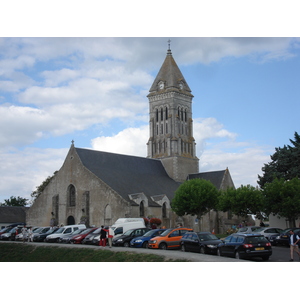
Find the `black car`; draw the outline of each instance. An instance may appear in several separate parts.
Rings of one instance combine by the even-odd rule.
[[[48,231],[41,233],[38,234],[33,236],[33,241],[36,242],[44,242],[47,236],[56,232],[59,228],[58,227],[56,228],[50,228]]]
[[[239,259],[255,257],[260,257],[264,260],[267,261],[272,254],[272,249],[271,244],[263,235],[257,234],[240,234],[236,233],[226,237],[222,243],[218,245],[217,252],[219,256],[230,256]]]
[[[112,245],[115,246],[120,246],[129,247],[130,245],[131,240],[136,237],[142,236],[147,232],[151,230],[152,229],[146,228],[139,228],[135,229],[131,229],[127,231],[123,234],[114,238],[112,242]]]
[[[217,254],[218,245],[223,242],[219,239],[213,234],[209,232],[186,232],[182,237],[180,243],[180,247],[182,251],[186,251],[197,252],[204,254],[208,253],[213,254]]]
[[[293,230],[294,233],[298,235],[300,234],[300,228],[287,228],[278,236],[273,240],[273,244],[276,245],[284,245],[288,246],[289,244],[289,239],[290,235],[289,231],[292,230]]]

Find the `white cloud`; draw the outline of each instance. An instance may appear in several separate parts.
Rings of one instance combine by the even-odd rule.
[[[128,128],[111,137],[106,137],[104,136],[95,138],[91,141],[93,149],[107,152],[111,152],[115,153],[132,155],[136,156],[145,157],[147,156],[147,148],[146,143],[148,142],[149,134],[149,126],[143,126],[139,128]]]
[[[24,150],[10,149],[10,151],[1,151],[0,160],[0,174],[2,174],[0,184],[0,202],[12,196],[20,196],[29,199],[31,192],[35,190],[36,186],[40,185],[48,176],[52,176],[55,171],[60,169],[67,153],[68,149],[48,149],[26,148]]]

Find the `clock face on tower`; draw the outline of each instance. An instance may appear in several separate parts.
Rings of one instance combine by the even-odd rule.
[[[164,89],[164,84],[165,83],[161,82],[159,84],[159,89]]]

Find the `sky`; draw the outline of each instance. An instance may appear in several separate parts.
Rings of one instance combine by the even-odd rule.
[[[32,191],[45,179],[61,167],[73,140],[76,147],[146,157],[149,134],[149,107],[147,94],[166,56],[169,37],[69,38],[57,37],[5,37],[0,39],[0,179],[0,201],[13,196],[20,196],[29,199]],[[295,131],[299,132],[300,90],[300,38],[265,38],[224,38],[170,37],[172,54],[194,95],[192,106],[197,155],[200,160],[200,172],[224,170],[227,166],[236,187],[249,184],[255,186],[263,165],[269,161],[276,148],[290,143]]]

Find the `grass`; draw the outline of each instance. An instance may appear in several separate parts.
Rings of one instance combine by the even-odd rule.
[[[125,252],[117,252],[106,250],[80,248],[71,248],[38,246],[16,243],[0,243],[0,261],[3,262],[162,262],[166,261],[171,262],[186,262],[189,260],[175,260],[167,259],[163,256],[152,254],[144,254]]]

